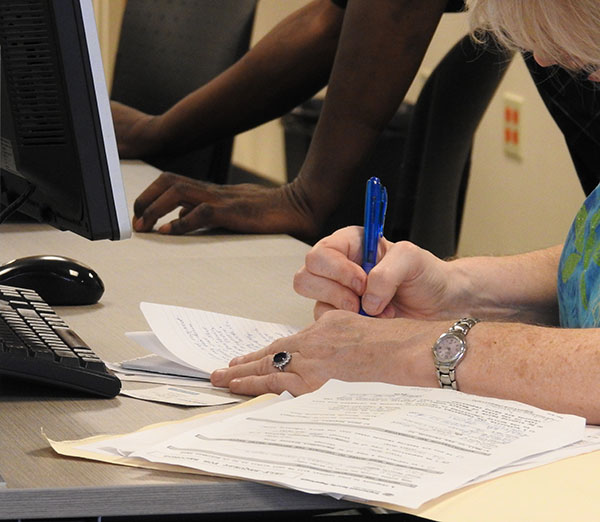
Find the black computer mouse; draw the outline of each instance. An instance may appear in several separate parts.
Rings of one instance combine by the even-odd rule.
[[[96,272],[84,264],[69,258],[51,255],[41,255],[21,258],[9,262],[0,266],[0,284],[31,289],[35,290],[49,305],[85,305],[97,303],[104,291],[104,284]]]

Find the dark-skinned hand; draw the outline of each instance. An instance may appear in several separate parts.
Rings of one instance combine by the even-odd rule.
[[[147,232],[152,230],[158,220],[175,209],[180,208],[179,217],[158,227],[158,233],[179,235],[203,228],[223,228],[233,231],[248,233],[286,233],[301,238],[312,238],[318,233],[319,226],[308,208],[297,195],[290,184],[279,187],[267,187],[255,184],[219,185],[197,180],[171,173],[164,172],[135,200],[133,227],[138,232]]]

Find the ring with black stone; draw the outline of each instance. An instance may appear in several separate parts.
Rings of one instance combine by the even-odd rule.
[[[280,371],[284,371],[286,365],[290,363],[292,356],[289,352],[285,351],[277,353],[273,355],[273,360],[272,365]]]

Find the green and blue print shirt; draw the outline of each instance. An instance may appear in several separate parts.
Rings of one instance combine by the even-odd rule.
[[[590,194],[579,211],[571,227],[564,246],[559,265],[558,278],[558,298],[561,327],[576,328],[596,327],[600,326],[600,184],[594,191]]]

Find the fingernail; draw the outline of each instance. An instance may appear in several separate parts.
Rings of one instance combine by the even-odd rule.
[[[133,226],[136,231],[138,231],[142,230],[144,225],[143,220],[143,218],[136,218],[135,220],[134,218]]]
[[[217,382],[223,380],[223,377],[225,373],[225,369],[220,369],[213,371],[211,375],[211,381],[213,382]]]
[[[378,309],[381,303],[381,299],[374,295],[370,294],[365,294],[362,299],[362,304],[364,309],[368,309],[369,311],[374,312]]]
[[[359,295],[362,289],[362,283],[360,279],[358,278],[354,278],[352,281],[352,287],[354,291]]]

